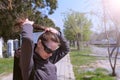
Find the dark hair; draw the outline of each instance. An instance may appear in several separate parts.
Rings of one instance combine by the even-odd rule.
[[[39,36],[38,40],[40,40],[44,42],[51,41],[49,40],[56,42],[56,43],[60,43],[60,41],[58,35],[49,31],[44,32],[42,35]]]

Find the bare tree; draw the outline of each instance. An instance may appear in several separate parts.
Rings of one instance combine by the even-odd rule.
[[[108,56],[110,65],[112,69],[112,74],[110,75],[115,76],[116,76],[116,65],[119,51],[120,42],[119,37],[120,39],[120,36],[118,28],[119,25],[114,17],[115,16],[111,16],[113,15],[111,14],[108,6],[106,6],[106,2],[102,0],[103,6],[103,25],[105,29],[106,38],[108,41]],[[115,32],[116,32],[115,36],[116,36],[114,40],[115,40],[116,43],[115,44],[111,50],[110,45],[110,40],[109,35],[110,35],[107,30],[106,28],[108,23],[107,23],[106,19],[108,17],[110,19],[114,25],[112,26],[115,27]],[[107,14],[107,17],[106,16]]]

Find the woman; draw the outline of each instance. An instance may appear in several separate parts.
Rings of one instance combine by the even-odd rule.
[[[22,76],[22,80],[57,80],[57,73],[56,75],[57,70],[55,64],[56,63],[66,55],[69,51],[69,46],[67,42],[60,32],[55,29],[51,28],[46,28],[44,33],[39,37],[37,42],[35,45],[33,42],[33,29],[34,27],[32,26],[34,22],[30,21],[27,18],[26,20],[22,22],[22,27],[21,25],[22,31],[22,41],[21,52],[22,54],[20,56],[20,67]]]

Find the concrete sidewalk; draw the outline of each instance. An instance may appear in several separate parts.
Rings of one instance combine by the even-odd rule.
[[[70,61],[70,57],[69,54],[67,55],[61,60],[56,64],[57,68],[57,70],[58,80],[75,80],[74,74],[73,71],[72,65]],[[14,80],[12,79],[13,75],[11,72],[10,74],[2,76],[1,74],[0,79],[1,80]]]
[[[58,80],[75,80],[74,74],[73,71],[72,65],[70,61],[70,57],[69,54],[67,55],[61,60],[56,64],[57,68],[57,70]]]
[[[13,74],[11,73],[9,74],[1,74],[0,76],[0,80],[13,80]]]

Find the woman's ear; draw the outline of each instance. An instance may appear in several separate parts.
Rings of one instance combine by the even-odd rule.
[[[39,47],[43,46],[41,44],[41,40],[38,40],[37,45]]]

